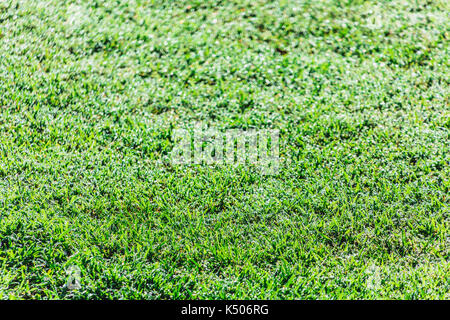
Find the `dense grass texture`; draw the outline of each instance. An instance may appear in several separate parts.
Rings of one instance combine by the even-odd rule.
[[[248,299],[352,299],[371,298],[418,299],[449,299],[449,210],[450,194],[449,21],[450,3],[444,0],[428,1],[247,0],[221,1],[202,0],[182,1],[118,0],[60,1],[0,1],[0,299]],[[278,175],[263,175],[250,166],[173,166],[168,159],[174,145],[172,130],[198,121],[220,129],[280,129],[282,167]],[[80,289],[69,289],[67,269],[77,266],[80,271]]]

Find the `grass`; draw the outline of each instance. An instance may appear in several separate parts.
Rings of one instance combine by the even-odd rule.
[[[225,1],[194,0],[190,1],[110,0],[106,1],[6,1],[0,2],[0,298],[5,299],[351,299],[449,299],[449,194],[450,178],[449,37],[449,1],[267,1],[263,0]],[[280,129],[282,167],[278,175],[265,177],[249,166],[172,166],[166,162],[174,145],[171,136],[174,129],[198,120],[221,129]],[[66,270],[75,266],[81,270],[80,289],[68,290]]]

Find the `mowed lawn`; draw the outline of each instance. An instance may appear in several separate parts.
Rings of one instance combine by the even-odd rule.
[[[446,1],[336,1],[193,0],[189,1],[123,0],[57,1],[0,1],[0,299],[8,299],[344,299],[379,298],[410,299],[449,299],[450,108],[449,103],[449,59],[450,3]],[[250,165],[171,165],[172,131],[199,121],[220,130],[279,129],[281,168],[277,175],[265,175]],[[69,270],[80,270],[78,289],[69,286]]]

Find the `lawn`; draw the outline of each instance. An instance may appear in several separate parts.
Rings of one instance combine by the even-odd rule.
[[[339,1],[193,0],[189,1],[123,0],[57,1],[0,1],[0,299],[450,299],[449,247],[450,161],[449,51],[450,7],[449,1]],[[244,164],[174,165],[171,161],[175,129],[192,127],[196,122],[220,130],[279,130],[280,169],[276,174],[262,174],[256,167]]]

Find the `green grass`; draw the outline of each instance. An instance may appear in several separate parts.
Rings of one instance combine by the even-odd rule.
[[[125,1],[6,1],[0,2],[0,299],[131,299],[238,298],[271,299],[450,298],[449,238],[450,160],[449,55],[450,6],[448,1],[265,1],[261,0],[207,1]],[[172,130],[198,120],[221,129],[280,129],[282,166],[278,176],[265,176],[250,167],[204,166],[172,166],[166,162],[173,147]],[[81,269],[81,289],[68,291],[66,270],[73,265]]]

